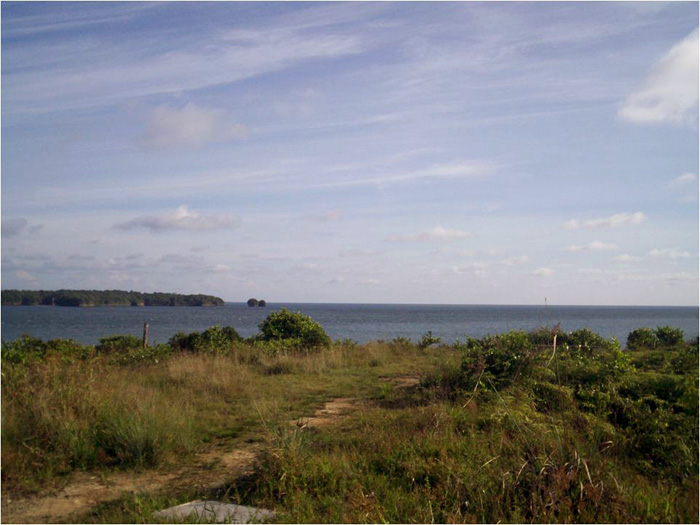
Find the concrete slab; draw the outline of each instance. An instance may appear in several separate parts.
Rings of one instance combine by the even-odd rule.
[[[205,522],[244,524],[253,522],[260,523],[274,516],[274,512],[269,510],[215,501],[196,500],[189,502],[154,513],[154,516],[163,519],[185,520],[191,516],[198,520]]]

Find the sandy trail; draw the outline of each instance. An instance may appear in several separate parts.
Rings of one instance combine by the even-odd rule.
[[[105,475],[97,475],[93,473],[76,472],[65,487],[52,494],[25,498],[12,498],[4,494],[2,498],[2,523],[45,523],[68,522],[89,511],[99,504],[118,499],[125,493],[134,492],[158,492],[164,490],[174,492],[191,489],[215,489],[234,478],[252,472],[260,446],[251,444],[232,450],[227,450],[216,447],[196,456],[192,463],[182,467],[164,471],[124,472],[110,472]]]
[[[244,444],[230,450],[230,444],[222,442],[195,456],[195,460],[184,466],[172,468],[162,471],[92,473],[76,472],[65,487],[51,494],[16,499],[2,493],[2,523],[47,523],[68,522],[87,513],[99,504],[115,500],[126,493],[167,491],[173,493],[183,491],[216,489],[235,478],[252,473],[261,449],[260,444]],[[319,428],[333,423],[348,413],[360,408],[362,401],[354,398],[335,398],[328,401],[310,417],[300,418],[289,423],[302,428]],[[381,380],[394,384],[396,388],[405,388],[418,384],[418,378],[411,376],[382,377]]]

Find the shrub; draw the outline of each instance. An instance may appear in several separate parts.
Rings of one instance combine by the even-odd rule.
[[[100,344],[95,347],[98,352],[110,353],[126,351],[141,348],[143,344],[142,339],[131,335],[116,335],[99,339]]]
[[[608,340],[588,328],[584,328],[569,333],[569,334],[562,338],[562,342],[566,342],[572,350],[575,349],[579,349],[581,353],[588,355],[592,355],[593,351],[599,349],[609,350],[618,347],[617,343],[613,340]]]
[[[2,363],[27,363],[42,358],[46,351],[46,344],[40,339],[31,337],[27,334],[23,334],[21,338],[11,342],[2,342]]]
[[[653,349],[659,345],[659,340],[655,332],[648,328],[638,328],[629,333],[626,346],[628,350]]]
[[[178,332],[168,341],[173,350],[215,354],[228,352],[235,343],[243,342],[243,338],[239,335],[235,329],[229,326],[222,328],[218,325],[215,325],[202,332],[193,332],[189,334],[182,332]]]
[[[411,338],[402,336],[397,336],[392,339],[391,342],[392,345],[398,347],[406,347],[411,346],[412,343]]]
[[[305,350],[329,346],[331,342],[330,338],[320,324],[309,317],[297,312],[291,312],[285,308],[281,310],[270,314],[259,324],[260,338],[264,341],[284,341]]]
[[[434,344],[438,344],[441,342],[441,338],[433,336],[432,331],[427,331],[422,337],[418,344],[418,348],[424,349]]]
[[[658,327],[655,331],[656,336],[658,339],[661,346],[665,348],[671,348],[681,344],[684,342],[684,333],[682,329],[678,328],[673,328],[669,326],[665,326],[663,327]]]

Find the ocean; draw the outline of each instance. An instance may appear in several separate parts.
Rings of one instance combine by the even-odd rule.
[[[101,337],[120,334],[142,335],[143,323],[149,322],[149,342],[165,343],[178,331],[186,332],[201,331],[213,325],[233,326],[244,338],[256,334],[260,322],[270,313],[284,307],[310,316],[321,324],[332,339],[351,339],[361,343],[380,339],[389,340],[400,335],[416,341],[428,330],[448,344],[468,336],[480,338],[486,335],[521,329],[529,331],[542,326],[561,325],[562,330],[569,332],[581,328],[589,328],[607,338],[617,337],[624,346],[627,336],[632,329],[643,327],[671,326],[683,329],[686,339],[698,336],[698,307],[602,306],[416,305],[357,304],[268,303],[266,308],[252,308],[243,303],[227,303],[222,307],[105,307],[83,308],[39,306],[2,306],[1,341],[12,341],[26,334],[46,340],[55,338],[74,339],[85,344],[96,344]]]

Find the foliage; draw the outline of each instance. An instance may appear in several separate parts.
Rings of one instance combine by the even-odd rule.
[[[658,327],[654,332],[658,340],[661,347],[666,348],[672,348],[682,344],[684,341],[684,334],[682,329],[678,328],[673,328],[669,326],[662,327]]]
[[[225,353],[230,351],[235,344],[244,341],[234,328],[229,326],[222,328],[218,325],[215,325],[202,332],[193,332],[189,334],[182,332],[178,332],[170,339],[169,344],[173,350],[215,354]]]
[[[441,337],[433,337],[432,331],[427,331],[422,337],[418,344],[419,348],[423,349],[427,348],[432,345],[441,343]]]
[[[331,342],[330,338],[320,324],[309,317],[297,312],[291,312],[285,308],[281,310],[270,314],[259,324],[260,334],[260,339],[264,341],[285,341],[306,350],[329,346]]]
[[[655,349],[659,344],[659,340],[655,332],[648,328],[639,328],[629,332],[627,340],[626,347],[628,350]]]
[[[132,335],[115,335],[99,339],[99,344],[95,347],[98,352],[106,353],[123,352],[140,348],[144,345],[142,339]]]

